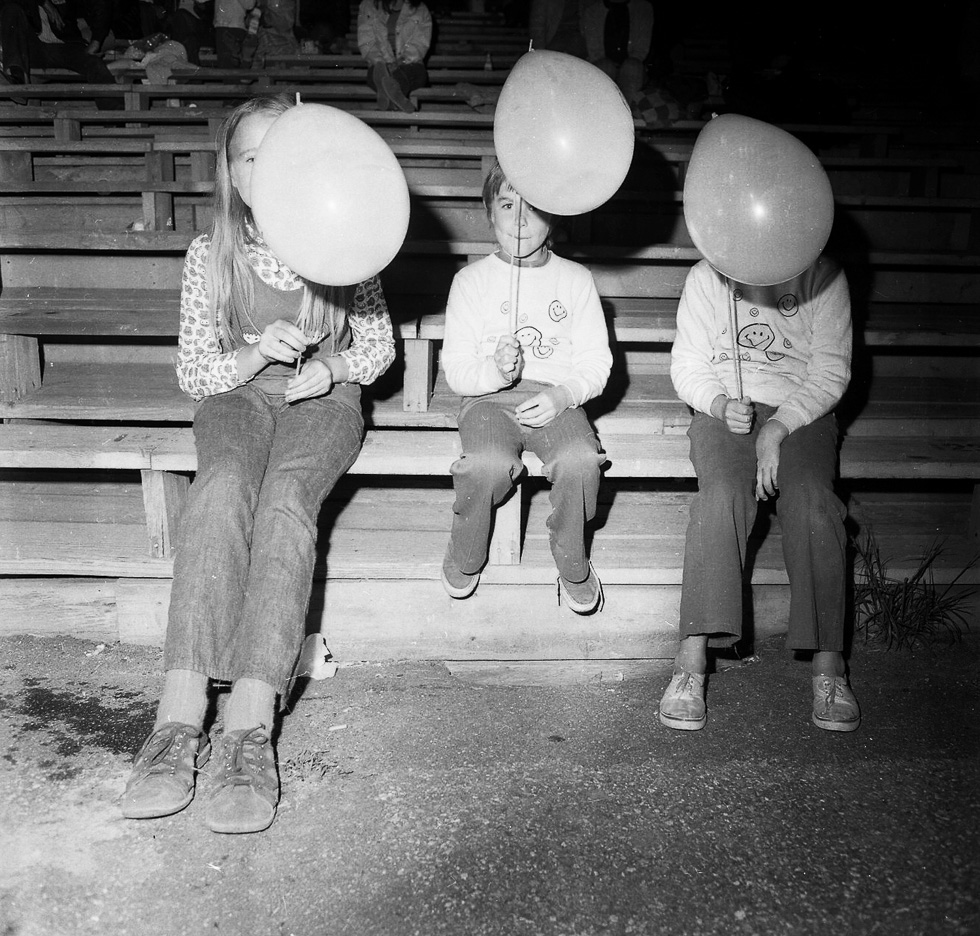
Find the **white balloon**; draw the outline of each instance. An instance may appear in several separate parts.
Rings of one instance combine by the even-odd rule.
[[[353,285],[376,275],[389,264],[403,244],[407,232],[410,208],[408,187],[402,169],[390,148],[374,130],[349,113],[322,104],[301,104],[280,115],[266,133],[257,151],[251,175],[251,207],[257,226],[272,250],[294,271],[308,280],[329,285]]]

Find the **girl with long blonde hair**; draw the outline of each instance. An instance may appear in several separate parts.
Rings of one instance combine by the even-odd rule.
[[[302,645],[315,557],[317,519],[323,500],[357,457],[364,437],[359,388],[384,372],[395,357],[391,323],[377,277],[348,288],[313,284],[294,273],[264,241],[250,210],[252,162],[268,129],[294,102],[282,95],[248,100],[230,114],[218,132],[213,226],[189,245],[182,276],[177,377],[181,389],[200,403],[193,424],[198,467],[180,523],[164,655],[165,683],[153,730],[137,757],[120,806],[128,818],[153,818],[181,811],[194,797],[196,775],[210,757],[211,743],[204,726],[209,680],[232,684],[224,711],[218,775],[204,818],[213,832],[260,832],[274,821],[280,793],[273,739],[276,701],[291,680]]]

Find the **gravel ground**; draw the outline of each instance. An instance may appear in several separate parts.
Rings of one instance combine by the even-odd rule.
[[[980,934],[980,783],[977,640],[911,654],[858,645],[852,661],[852,682],[866,715],[856,734],[823,733],[809,724],[809,667],[772,640],[745,663],[721,667],[709,680],[709,722],[704,732],[672,732],[656,723],[656,705],[669,673],[617,682],[556,686],[480,685],[454,676],[442,664],[405,662],[343,666],[334,678],[309,684],[293,700],[278,743],[284,794],[277,822],[265,834],[216,836],[202,822],[210,775],[205,770],[196,801],[180,815],[158,820],[124,821],[115,807],[134,753],[149,729],[162,679],[158,649],[17,636],[0,642],[0,936],[239,934],[266,936],[438,936],[618,936],[622,934]]]

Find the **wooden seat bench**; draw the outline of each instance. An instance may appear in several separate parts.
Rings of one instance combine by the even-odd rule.
[[[134,160],[132,179],[177,179],[175,162],[165,169],[171,159],[190,161],[192,181],[213,179],[213,140],[197,131],[179,139],[170,129],[159,132],[148,126],[145,134],[131,133],[64,140],[41,137],[0,137],[0,181],[6,183],[78,178],[110,178],[108,167],[99,175],[100,158],[110,167],[114,156],[121,161],[111,177],[121,179],[130,159],[143,155],[145,166]],[[821,160],[830,177],[840,204],[850,212],[872,216],[891,208],[893,216],[928,208],[947,217],[950,244],[970,243],[977,201],[938,197],[943,180],[964,169],[961,160],[896,158],[826,157]],[[427,194],[478,201],[483,178],[495,158],[493,141],[465,136],[428,138],[385,130],[386,142],[402,163],[410,183],[430,185]],[[653,176],[665,199],[672,190],[679,194],[691,152],[691,146],[649,143],[635,161],[630,177]],[[628,178],[617,201],[649,201],[652,191],[637,192]],[[11,192],[44,191],[41,185],[6,189]],[[658,165],[671,169],[667,179],[658,174]],[[208,190],[198,187],[187,191],[202,193]],[[887,183],[867,184],[887,177]],[[886,230],[894,224],[886,220]],[[867,188],[878,190],[872,196]],[[922,198],[938,199],[931,203]]]
[[[328,68],[266,66],[261,69],[177,66],[172,69],[169,80],[177,84],[218,83],[240,83],[248,86],[256,93],[291,89],[309,84],[364,84],[368,73],[367,63],[362,59],[360,64]],[[503,85],[508,73],[503,69],[492,69],[430,66],[427,71],[430,86],[437,87],[462,83],[490,87]],[[113,67],[113,73],[122,83],[146,81],[146,70],[135,64],[129,67]]]
[[[0,469],[108,469],[141,472],[149,557],[160,560],[172,559],[176,526],[191,473],[197,469],[192,434],[190,427],[151,429],[143,427],[7,423],[0,426]],[[846,437],[842,444],[839,470],[843,479],[980,480],[980,443],[976,438],[882,437]],[[399,476],[447,476],[452,463],[459,455],[459,438],[455,432],[368,430],[362,451],[349,473],[356,475]],[[630,434],[600,437],[608,459],[605,478],[654,479],[693,477],[687,437],[675,435],[651,436]],[[516,496],[498,508],[490,559],[492,565],[520,565],[522,534],[522,501]],[[542,476],[539,459],[526,453],[524,462],[531,476]],[[970,541],[951,536],[959,559]],[[0,562],[0,572],[28,572]],[[156,574],[169,576],[169,565],[162,565]],[[976,536],[974,513],[970,535]]]
[[[0,469],[18,479],[0,491],[15,490],[25,471],[64,476],[103,471],[137,477],[142,512],[141,553],[107,547],[86,564],[75,547],[63,562],[41,556],[44,547],[0,549],[0,575],[81,574],[167,579],[179,504],[195,466],[191,430],[193,403],[178,390],[173,372],[180,266],[192,231],[88,231],[63,227],[58,230],[0,230],[0,367],[6,379],[0,411]],[[949,560],[937,573],[950,582],[977,542],[980,402],[972,364],[978,344],[976,254],[963,251],[881,250],[875,245],[841,257],[854,277],[859,349],[874,359],[867,375],[862,374],[841,449],[841,476],[848,485],[905,483],[933,498],[947,485],[954,493],[941,516],[952,517]],[[656,526],[634,535],[629,484],[688,484],[670,511],[683,518],[692,477],[684,432],[691,416],[673,394],[665,366],[676,304],[687,268],[700,256],[689,244],[623,245],[561,244],[561,251],[591,267],[606,307],[617,352],[617,378],[590,410],[609,459],[605,477],[614,490],[607,529],[596,532],[595,555],[608,561],[608,584],[679,584],[680,558],[678,531],[661,540]],[[401,478],[420,484],[437,483],[440,512],[437,527],[391,539],[404,547],[417,539],[421,559],[387,575],[435,579],[448,527],[448,469],[458,452],[454,400],[438,369],[438,350],[445,319],[442,306],[454,271],[492,248],[485,240],[411,239],[383,276],[404,355],[404,388],[399,373],[380,390],[366,390],[369,427],[364,449],[352,472],[352,481],[376,486]],[[540,462],[527,458],[531,481],[499,510],[487,583],[547,585],[554,577],[545,541],[524,516],[540,517]],[[142,167],[153,152],[163,160],[145,171],[158,174],[143,193],[150,197],[180,194],[168,160],[198,158],[186,176],[206,169],[211,153],[204,142],[172,140],[157,146],[120,146],[117,156]],[[367,558],[377,537],[361,530],[347,547],[330,548],[330,576],[385,576],[384,563],[394,563],[394,544],[379,558]],[[477,189],[472,181],[460,186],[432,180],[417,182],[415,192],[434,199],[467,199],[478,216]],[[786,582],[770,545],[752,582]],[[465,159],[486,159],[485,141],[473,141]],[[924,524],[894,542],[922,544]],[[20,161],[27,151],[14,148],[10,159]],[[0,531],[17,529],[0,518]]]

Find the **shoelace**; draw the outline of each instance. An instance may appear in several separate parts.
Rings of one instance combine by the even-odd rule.
[[[265,758],[262,750],[269,740],[268,733],[260,726],[247,731],[231,745],[225,744],[222,784],[242,785],[265,784],[263,773]]]
[[[678,697],[690,692],[695,692],[691,687],[692,678],[694,674],[685,671],[681,674],[683,678],[678,682],[674,690],[674,695]]]
[[[838,684],[838,680],[833,677],[824,677],[828,681],[821,686],[821,692],[825,700],[828,705],[833,705],[837,698]]]
[[[154,733],[147,740],[136,761],[143,773],[159,772],[162,768],[174,773],[181,764],[182,756],[186,742],[201,733],[196,732],[188,726],[171,727],[167,726]],[[192,769],[197,770],[198,755],[202,752],[201,744],[195,754]]]

